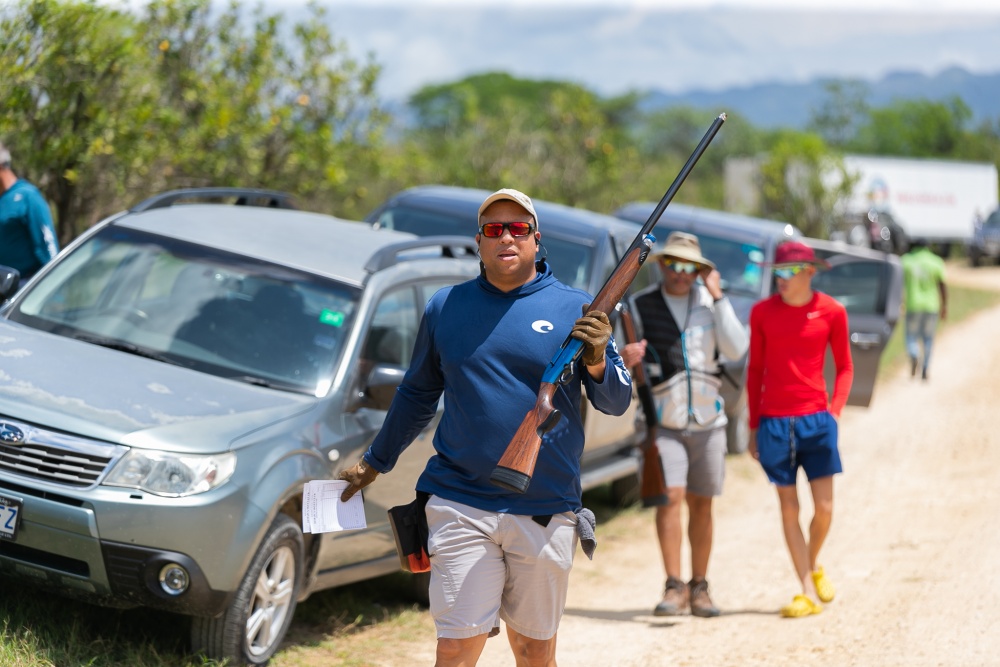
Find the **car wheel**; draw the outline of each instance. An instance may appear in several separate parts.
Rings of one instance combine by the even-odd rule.
[[[239,665],[265,665],[277,650],[291,622],[302,583],[303,539],[302,532],[296,522],[286,515],[279,515],[264,538],[228,608],[221,616],[214,618],[195,617],[192,621],[192,644],[194,650],[214,659],[229,660]]]
[[[726,427],[727,445],[727,452],[730,454],[743,454],[748,450],[750,429],[749,426],[749,414],[745,401],[738,413],[730,417]]]

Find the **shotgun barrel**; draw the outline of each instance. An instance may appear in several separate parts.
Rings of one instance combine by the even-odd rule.
[[[561,415],[551,403],[557,385],[567,383],[573,374],[573,366],[582,353],[583,343],[569,335],[544,371],[534,407],[527,413],[490,477],[492,484],[523,494],[528,488],[536,463],[542,437],[558,423]],[[590,305],[588,310],[596,310],[610,314],[622,298],[640,270],[655,241],[651,232],[666,208],[726,119],[726,114],[722,113],[716,118],[638,233],[636,237]]]

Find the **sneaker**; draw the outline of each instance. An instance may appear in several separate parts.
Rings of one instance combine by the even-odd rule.
[[[817,593],[817,595],[821,602],[826,603],[833,602],[835,595],[835,589],[831,581],[825,575],[824,569],[820,566],[817,570],[813,571],[811,574]]]
[[[678,578],[673,577],[669,577],[666,583],[664,595],[660,603],[655,606],[653,613],[654,616],[673,616],[680,615],[686,611],[689,605],[689,593],[688,586]]]
[[[721,612],[713,603],[708,592],[708,582],[704,579],[699,580],[691,580],[688,585],[690,594],[690,604],[691,614],[698,617],[707,618],[715,617],[719,616]]]
[[[798,618],[821,613],[823,608],[819,603],[814,602],[806,595],[800,594],[795,596],[790,604],[781,608],[780,615],[786,618]]]

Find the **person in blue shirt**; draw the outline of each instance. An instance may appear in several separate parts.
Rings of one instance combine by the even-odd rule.
[[[580,462],[584,444],[581,398],[583,389],[594,408],[608,414],[623,415],[632,399],[631,379],[619,355],[606,313],[582,310],[593,300],[587,293],[559,283],[544,260],[536,260],[541,236],[531,198],[516,190],[502,189],[486,198],[480,208],[477,235],[482,273],[476,279],[440,290],[429,300],[419,327],[412,362],[394,398],[381,429],[359,462],[339,475],[350,482],[344,500],[393,468],[401,452],[434,417],[440,397],[444,397],[443,415],[433,440],[435,451],[418,480],[416,492],[430,495],[425,507],[431,568],[430,601],[437,632],[437,667],[476,664],[488,637],[498,632],[501,617],[518,665],[555,665],[556,633],[565,605],[569,574],[579,534],[588,530],[581,499]],[[583,351],[568,382],[558,386],[552,401],[563,417],[543,438],[529,486],[523,494],[494,485],[489,479],[525,415],[534,408],[543,372],[569,334],[583,342]]]
[[[40,191],[32,184],[17,177],[11,167],[11,154],[4,144],[0,142],[0,264],[16,269],[19,273],[22,284],[58,253],[58,244],[49,207]]]

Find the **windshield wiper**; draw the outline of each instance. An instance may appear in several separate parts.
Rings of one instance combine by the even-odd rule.
[[[240,381],[257,386],[301,393],[306,393],[305,388],[296,384],[266,379],[259,376],[249,375],[236,375],[232,376],[225,376],[229,379]]]
[[[169,364],[181,366],[182,364],[175,360],[166,356],[148,349],[123,341],[116,339],[94,335],[77,333],[72,335],[73,339],[120,351]]]

